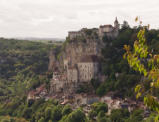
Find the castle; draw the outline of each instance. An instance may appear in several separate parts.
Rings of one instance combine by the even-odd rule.
[[[119,32],[119,24],[117,18],[116,19],[114,23],[114,27],[111,25],[102,25],[98,28],[89,29],[85,28],[84,28],[79,31],[73,31],[69,32],[68,37],[70,41],[70,43],[66,45],[64,49],[60,58],[61,60],[59,61],[58,62],[54,56],[54,59],[50,59],[51,62],[59,65],[56,69],[54,64],[53,66],[54,68],[53,73],[53,77],[51,82],[50,91],[52,94],[55,93],[75,93],[75,92],[81,84],[89,84],[92,79],[101,79],[100,69],[101,51],[104,46],[102,39],[105,35],[106,36],[113,39],[117,37]],[[84,41],[80,41],[81,37]]]
[[[102,38],[102,37],[106,35],[108,37],[113,38],[117,37],[119,33],[119,29],[120,25],[117,19],[117,16],[116,19],[114,22],[114,27],[111,25],[102,25],[98,28],[96,28],[92,29],[98,34],[98,36]],[[83,30],[77,31],[70,31],[69,34],[69,38],[72,39],[73,39],[80,36],[84,35],[84,31],[86,28],[81,29]]]

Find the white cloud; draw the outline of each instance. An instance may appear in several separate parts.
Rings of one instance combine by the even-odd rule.
[[[93,27],[97,27],[101,24],[112,24],[116,16],[118,16],[119,21],[127,20],[131,25],[134,25],[134,19],[136,16],[140,16],[145,24],[150,24],[152,28],[159,28],[159,7],[158,9],[159,1],[157,0],[110,0],[53,0],[0,0],[0,36],[12,37],[15,36],[27,36],[50,37],[55,37],[64,38],[69,30],[77,30],[83,27],[87,27],[89,28]]]

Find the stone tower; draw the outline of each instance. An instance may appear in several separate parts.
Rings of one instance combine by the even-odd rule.
[[[118,30],[120,26],[120,25],[118,21],[117,16],[114,22],[114,28]]]
[[[120,24],[119,23],[117,19],[117,16],[114,22],[114,31],[113,36],[116,37],[119,35]]]

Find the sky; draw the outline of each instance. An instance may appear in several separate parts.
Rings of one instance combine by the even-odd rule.
[[[0,37],[35,37],[58,38],[65,38],[69,31],[75,31],[85,27],[90,28],[98,27],[105,24],[113,24],[115,17],[118,17],[118,21],[122,24],[125,19],[132,26],[138,25],[134,21],[136,16],[140,16],[141,20],[142,20],[144,25],[150,24],[151,28],[159,29],[159,0],[0,0]]]

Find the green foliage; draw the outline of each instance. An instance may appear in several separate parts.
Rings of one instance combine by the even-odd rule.
[[[64,106],[64,107],[62,111],[62,115],[64,116],[70,114],[72,111],[71,106],[68,105]]]
[[[108,105],[105,103],[94,103],[93,105],[92,103],[93,110],[97,112],[97,114],[101,111],[103,111],[105,114],[108,110]]]
[[[78,89],[77,88],[76,93],[87,93],[91,92],[92,89],[91,88],[90,84],[85,83],[85,84],[80,85]]]
[[[106,113],[108,110],[108,105],[106,103],[102,103],[98,102],[100,103],[95,103],[91,105],[91,109],[92,108],[90,112],[88,113],[89,119],[93,121],[96,120],[96,117],[97,117],[97,120],[100,122],[105,121],[103,120],[107,120],[107,118],[105,118],[106,114]]]
[[[126,120],[126,122],[140,122],[144,119],[143,114],[143,110],[137,109],[139,110],[134,110],[131,114],[129,118],[129,119]]]
[[[99,87],[100,84],[99,80],[93,79],[92,78],[91,83],[95,90]]]
[[[136,86],[135,90],[136,94],[137,99],[138,98],[142,96],[144,97],[144,103],[150,108],[155,111],[159,113],[159,103],[157,99],[156,99],[154,95],[154,91],[159,88],[159,75],[158,71],[159,67],[158,68],[159,59],[159,55],[157,54],[152,54],[148,47],[146,43],[145,33],[147,28],[141,28],[137,36],[138,39],[135,41],[133,46],[133,50],[131,50],[130,46],[126,45],[125,44],[124,48],[126,51],[125,55],[124,53],[124,58],[126,58],[130,66],[135,70],[139,72],[143,75],[150,80],[150,85],[149,83],[150,88],[149,89],[145,89],[143,84],[142,83]],[[156,118],[156,121],[158,121],[158,115]],[[151,35],[147,34],[148,38]]]
[[[111,121],[114,122],[123,122],[128,118],[130,113],[129,113],[127,109],[114,109],[116,110],[112,110],[110,117]]]
[[[83,114],[82,110],[78,109],[76,110],[70,114],[68,116],[66,120],[66,122],[85,122],[86,121],[86,117],[84,113]]]
[[[49,80],[52,76],[53,73],[47,72],[48,59],[48,55],[51,48],[56,51],[56,58],[61,58],[61,52],[66,48],[68,43],[72,41],[68,37],[63,44],[62,48],[59,46],[49,45],[41,43],[24,41],[12,40],[0,39],[0,84],[0,117],[0,121],[7,121],[16,120],[16,122],[22,122],[27,120],[31,122],[58,122],[56,121],[65,122],[87,122],[88,120],[91,122],[132,122],[130,121],[138,122],[143,120],[143,112],[140,110],[136,110],[131,113],[128,112],[128,110],[122,109],[113,110],[109,116],[106,114],[108,110],[108,106],[104,103],[96,103],[91,106],[91,109],[87,116],[81,109],[72,110],[72,109],[69,105],[64,106],[60,105],[56,100],[50,100],[46,101],[42,99],[32,102],[32,104],[28,104],[26,101],[26,93],[30,90],[34,89],[40,85],[44,83],[49,87]],[[118,91],[118,95],[121,95],[121,97],[132,97],[134,88],[140,81],[141,77],[138,72],[139,71],[149,78],[147,82],[137,86],[135,90],[139,97],[144,94],[140,93],[145,90],[146,91],[152,91],[153,94],[157,95],[158,89],[158,75],[155,76],[154,73],[158,72],[157,65],[159,61],[158,59],[159,47],[159,42],[157,41],[159,38],[159,30],[141,30],[139,34],[137,35],[139,28],[133,29],[129,27],[123,26],[119,32],[119,36],[115,39],[111,40],[106,37],[102,38],[106,43],[105,47],[102,50],[103,59],[101,71],[107,78],[105,82],[99,84],[98,80],[94,80],[92,79],[91,83],[94,89],[99,96],[103,96],[110,91]],[[129,66],[126,60],[122,56],[124,53],[123,47],[125,44],[129,45],[135,48],[134,53],[137,54],[132,56],[133,60],[134,61],[130,60],[129,63],[136,71],[133,71]],[[145,97],[144,102],[153,110],[158,111],[158,103],[155,98],[150,95]],[[88,92],[92,89],[86,85],[80,87],[79,92]],[[98,38],[97,35],[93,37],[90,36],[95,35],[92,30],[88,30],[87,35],[90,38]],[[80,41],[86,42],[85,38],[81,37],[76,37]],[[152,117],[147,119],[147,121],[153,121],[156,115],[156,113]],[[144,32],[147,39],[149,46],[145,46],[146,40],[143,36]],[[129,51],[133,51],[128,47],[130,46],[125,46],[125,49],[130,49]],[[138,41],[134,44],[133,43],[138,37]],[[19,118],[13,118],[13,116],[17,117]],[[22,117],[26,119],[26,120],[20,118]],[[145,66],[146,63],[149,66]],[[128,55],[124,56],[127,57]]]
[[[26,119],[13,117],[8,116],[0,116],[0,122],[30,122],[25,120]]]
[[[126,60],[123,59],[124,49],[123,51],[123,46],[126,44],[133,45],[133,42],[135,38],[136,40],[137,30],[138,29],[134,29],[127,27],[123,27],[123,28],[119,30],[119,36],[115,39],[111,40],[105,37],[103,39],[106,43],[105,47],[102,49],[102,53],[103,57],[102,66],[101,70],[104,75],[108,77],[107,78],[104,83],[100,84],[96,90],[96,94],[100,96],[102,96],[106,94],[107,92],[112,91],[117,91],[118,89],[118,93],[123,95],[121,96],[126,97],[126,96],[130,97],[133,97],[133,88],[134,88],[136,84],[140,82],[140,75],[138,74],[130,68]]]
[[[28,90],[36,88],[38,86],[43,83],[48,83],[48,79],[46,73],[48,69],[47,64],[48,66],[49,58],[49,52],[52,47],[52,45],[50,45],[38,42],[34,42],[18,40],[0,38],[0,88],[0,102],[6,100],[15,96],[20,96],[25,94]]]
[[[60,107],[61,106],[57,106],[56,108],[55,106],[52,112],[52,120],[55,121],[59,121],[61,119],[62,115],[61,111],[62,111]]]

